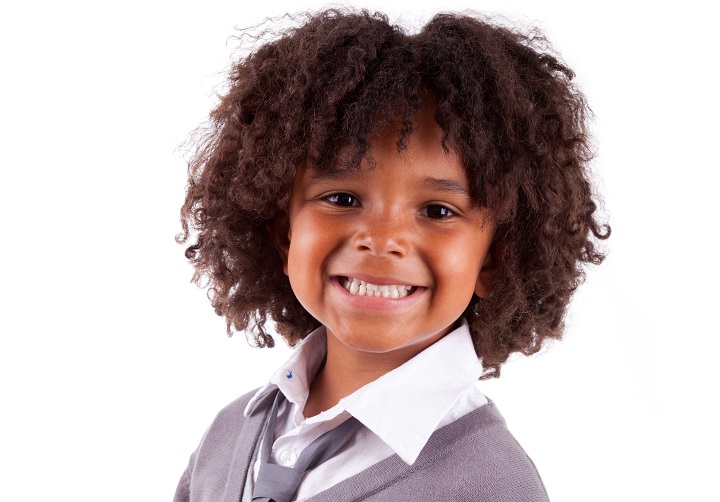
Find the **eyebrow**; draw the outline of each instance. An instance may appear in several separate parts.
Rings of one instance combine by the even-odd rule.
[[[472,197],[469,191],[464,185],[457,181],[449,179],[442,179],[429,177],[425,177],[422,182],[423,186],[432,190],[444,191],[458,194],[470,198]]]
[[[461,182],[455,180],[449,179],[429,177],[424,177],[420,183],[421,188],[457,194],[472,199],[470,192]],[[339,170],[328,170],[320,171],[312,169],[310,172],[310,177],[312,182],[320,183],[328,181],[332,181],[341,180],[349,175],[353,175],[353,171]]]

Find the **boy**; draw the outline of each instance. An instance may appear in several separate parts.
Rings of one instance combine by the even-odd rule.
[[[511,352],[536,353],[546,338],[560,338],[565,307],[582,277],[581,264],[602,262],[592,238],[606,238],[610,230],[598,224],[586,167],[590,157],[583,97],[571,83],[572,72],[549,52],[541,35],[525,36],[470,16],[438,15],[417,34],[410,36],[378,14],[328,11],[316,15],[238,62],[231,71],[229,91],[211,115],[213,128],[191,164],[181,243],[194,227],[198,238],[185,252],[196,268],[195,281],[208,280],[215,312],[227,318],[228,331],[246,330],[261,347],[275,343],[264,327],[272,319],[279,333],[298,350],[264,387],[237,400],[220,413],[204,437],[178,487],[175,500],[548,500],[533,464],[506,430],[502,417],[474,384],[481,377],[495,377]]]

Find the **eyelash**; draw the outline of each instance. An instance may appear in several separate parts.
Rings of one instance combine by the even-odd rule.
[[[419,211],[418,213],[431,219],[444,219],[457,215],[454,211],[444,205],[438,204],[429,204]],[[324,199],[330,203],[342,207],[359,207],[360,205],[357,197],[351,194],[342,192],[338,193],[334,193],[327,196]],[[430,212],[431,209],[442,211],[445,214],[432,216]],[[345,200],[345,203],[340,202],[341,198]]]

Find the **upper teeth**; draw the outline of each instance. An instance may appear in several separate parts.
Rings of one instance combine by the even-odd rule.
[[[375,285],[356,278],[349,277],[344,279],[343,285],[345,289],[353,295],[366,296],[373,296],[389,298],[397,298],[407,296],[412,286],[406,285]]]

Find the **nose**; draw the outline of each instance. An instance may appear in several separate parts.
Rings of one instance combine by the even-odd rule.
[[[397,214],[367,214],[361,219],[353,236],[353,247],[359,251],[371,253],[378,256],[391,256],[402,257],[408,254],[411,243],[410,238],[411,232],[410,228],[411,223],[405,218]]]

